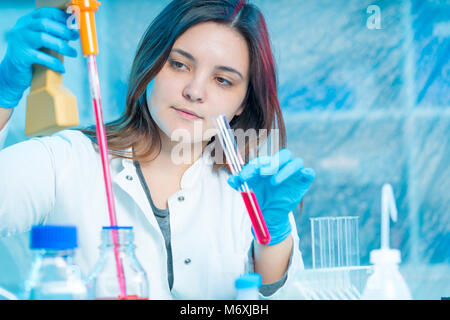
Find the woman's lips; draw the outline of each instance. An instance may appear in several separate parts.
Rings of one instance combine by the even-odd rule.
[[[178,114],[182,117],[189,120],[203,119],[203,117],[198,116],[195,114],[191,113],[191,112],[186,110],[180,109],[173,107]]]

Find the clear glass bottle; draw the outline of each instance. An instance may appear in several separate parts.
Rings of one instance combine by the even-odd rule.
[[[77,245],[76,226],[62,226],[42,225],[40,226],[34,226],[31,231],[31,235],[30,248],[35,251],[33,262],[30,274],[25,284],[23,295],[23,299],[30,300],[83,300],[87,299],[87,288],[74,258]]]
[[[88,285],[89,299],[100,300],[148,300],[149,292],[147,275],[137,259],[134,252],[135,247],[132,227],[118,226],[102,227],[100,253],[98,262],[88,278]],[[119,278],[118,267],[122,268],[123,273],[125,280],[124,282],[126,295],[123,295],[119,284]],[[117,246],[114,245],[114,236],[117,240]]]
[[[262,283],[262,279],[260,274],[256,273],[248,273],[236,279],[235,283],[236,293],[236,300],[259,300],[259,288]]]

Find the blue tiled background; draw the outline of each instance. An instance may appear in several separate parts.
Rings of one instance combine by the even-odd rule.
[[[361,265],[369,265],[369,252],[380,245],[380,206],[381,186],[387,182],[392,183],[399,213],[399,221],[391,226],[391,246],[402,251],[402,270],[415,299],[439,299],[443,296],[450,296],[450,35],[450,0],[391,0],[379,1],[357,0],[252,0],[264,12],[271,36],[279,80],[279,94],[288,133],[288,148],[316,170],[317,178],[305,199],[302,214],[296,216],[306,268],[312,268],[309,217],[359,215]],[[137,44],[149,23],[169,1],[121,0],[103,0],[101,8],[96,15],[100,48],[98,59],[105,121],[114,120],[123,110],[128,75]],[[0,240],[0,285],[11,286],[11,279],[23,278],[29,258],[26,253],[27,235]],[[82,125],[91,124],[94,120],[89,94],[85,62],[82,58],[68,59],[65,63],[67,72],[63,83],[77,96]],[[5,34],[19,17],[33,9],[34,1],[0,1],[0,55],[6,51]],[[13,114],[13,124],[6,144],[24,140],[25,98]],[[380,29],[369,28],[372,12],[366,12],[370,4],[380,8]],[[80,46],[76,44],[80,56]]]

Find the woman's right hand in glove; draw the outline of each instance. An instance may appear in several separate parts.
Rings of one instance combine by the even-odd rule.
[[[40,8],[20,18],[14,27],[7,35],[8,46],[6,54],[3,60],[0,64],[0,108],[12,108],[17,106],[25,90],[30,86],[32,78],[32,64],[39,64],[58,72],[64,73],[65,69],[61,61],[39,50],[41,48],[46,48],[54,51],[66,56],[73,57],[77,57],[77,51],[73,48],[69,46],[68,41],[78,39],[79,35],[78,31],[69,29],[66,24],[69,14],[60,9],[52,8]]]

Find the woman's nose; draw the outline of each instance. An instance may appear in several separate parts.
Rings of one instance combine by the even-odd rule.
[[[205,86],[206,85],[202,84],[200,80],[196,80],[194,79],[187,85],[183,91],[183,96],[191,102],[201,103],[205,101],[205,97],[206,93],[205,90]]]

